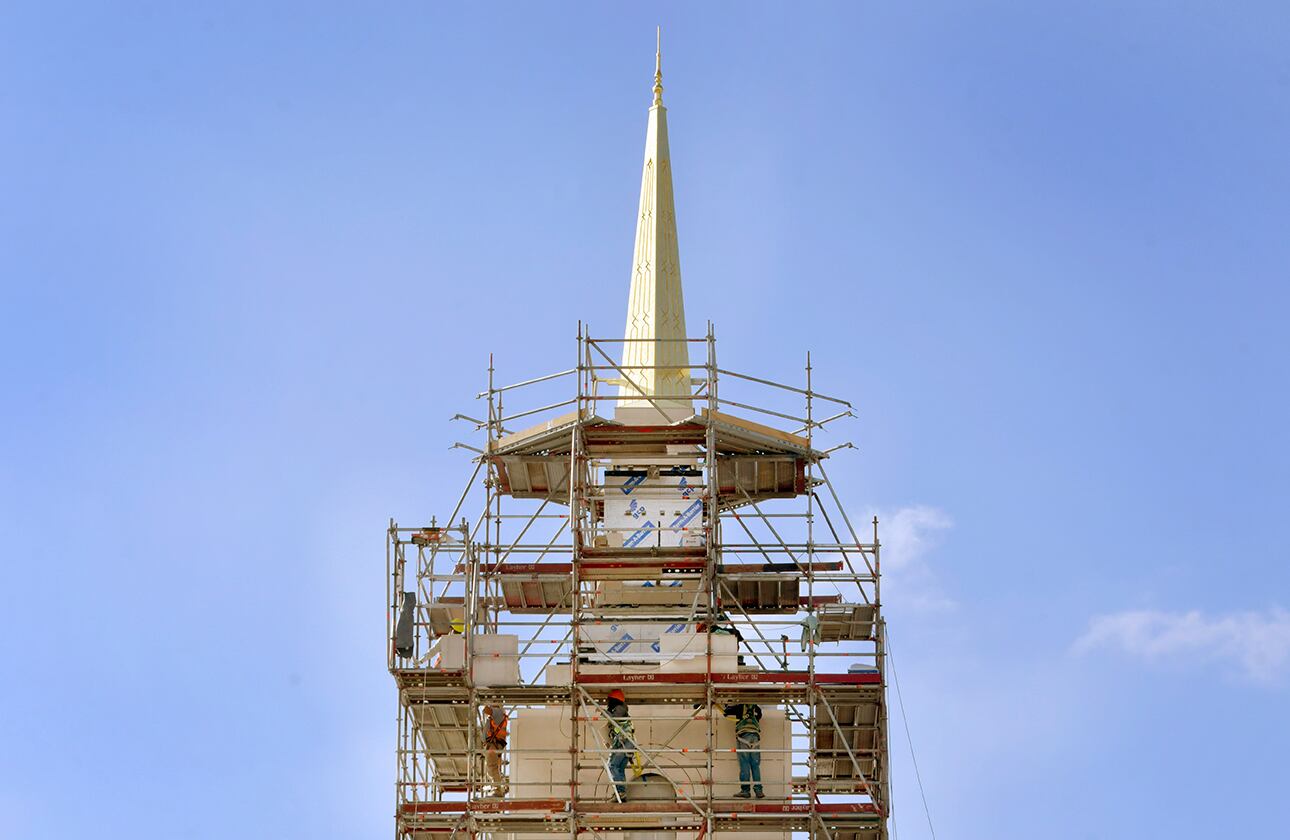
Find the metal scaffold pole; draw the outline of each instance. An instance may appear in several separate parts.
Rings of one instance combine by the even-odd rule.
[[[715,531],[718,507],[717,490],[719,486],[719,462],[716,457],[716,439],[713,420],[718,402],[718,386],[714,324],[708,321],[706,337],[706,363],[704,371],[708,397],[708,405],[704,427],[704,445],[706,474],[705,505],[708,512],[704,530],[705,566],[704,586],[708,597],[708,633],[706,642],[708,649],[708,667],[703,710],[706,727],[706,776],[704,833],[710,837],[715,833],[713,823],[716,737],[717,705],[712,677],[712,623],[717,619],[719,608],[716,570],[721,563],[720,545]]]
[[[571,432],[569,464],[569,518],[573,552],[570,598],[572,645],[570,661],[571,686],[577,686],[579,674],[579,651],[581,647],[581,622],[582,600],[580,572],[584,529],[582,519],[583,486],[580,451],[580,430],[584,415],[584,401],[586,386],[583,358],[591,338],[583,333],[583,324],[578,322],[578,395],[575,418]],[[570,840],[576,840],[580,829],[579,821],[580,721],[578,711],[581,703],[571,688],[568,703],[570,730],[569,761],[570,765],[569,820]]]

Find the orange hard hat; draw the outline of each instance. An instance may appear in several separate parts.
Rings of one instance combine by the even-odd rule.
[[[621,689],[614,689],[609,693],[608,698],[611,700],[617,700],[620,702],[626,703],[625,695]]]

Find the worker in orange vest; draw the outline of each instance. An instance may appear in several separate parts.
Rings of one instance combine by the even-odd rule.
[[[504,797],[508,789],[508,785],[502,771],[501,760],[501,753],[506,747],[508,735],[508,719],[502,707],[498,706],[485,705],[483,708],[484,726],[485,765],[488,778],[493,788],[493,796]]]

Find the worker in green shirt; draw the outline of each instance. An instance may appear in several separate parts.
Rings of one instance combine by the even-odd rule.
[[[723,712],[726,716],[734,719],[741,788],[735,797],[747,799],[754,794],[759,800],[765,796],[761,782],[760,764],[761,760],[760,749],[762,708],[755,704],[732,704],[723,707]]]

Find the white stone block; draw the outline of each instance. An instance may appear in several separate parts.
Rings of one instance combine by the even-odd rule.
[[[597,661],[615,661],[645,663],[660,662],[663,636],[694,635],[694,625],[679,621],[635,622],[626,621],[585,625],[580,632],[583,650],[590,648],[595,652],[587,654]]]
[[[652,479],[641,473],[636,475],[605,476],[604,523],[607,533],[620,536],[626,546],[679,546],[687,535],[704,532],[703,504],[693,485],[702,483],[702,477],[656,475]]]
[[[514,655],[518,654],[518,636],[514,634],[477,634],[472,637],[472,652],[477,656],[481,654],[495,654]]]
[[[438,670],[455,671],[465,670],[465,638],[457,633],[440,637],[432,649],[430,661],[432,666]]]
[[[518,636],[514,634],[481,634],[471,637],[472,655],[471,677],[476,686],[513,685],[519,683]]]
[[[507,657],[485,658],[476,656],[471,671],[471,678],[474,684],[482,687],[508,685],[516,685],[519,681],[519,673],[518,664],[514,658]]]
[[[728,634],[705,634],[697,633],[684,636],[678,635],[660,638],[661,658],[660,671],[664,673],[691,673],[708,671],[708,647],[710,638],[712,652],[711,671],[715,673],[730,673],[738,670],[737,655],[737,638]]]

